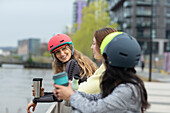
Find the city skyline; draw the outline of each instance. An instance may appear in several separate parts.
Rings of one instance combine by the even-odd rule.
[[[47,0],[49,1],[43,0],[35,0],[37,1],[31,0],[14,0],[16,1],[8,0],[1,0],[0,3],[0,13],[1,17],[0,22],[0,41],[0,47],[16,47],[19,40],[31,38],[39,38],[41,41],[41,43],[46,42],[55,34],[59,33],[63,33],[64,29],[67,25],[72,25],[73,7],[73,2],[76,0]]]

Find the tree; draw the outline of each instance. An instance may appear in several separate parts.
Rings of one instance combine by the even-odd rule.
[[[51,53],[50,55],[49,51],[45,51],[43,54],[44,57],[51,57]]]
[[[84,7],[83,9],[82,16],[82,21],[81,26],[79,30],[77,29],[75,33],[72,38],[75,48],[91,58],[92,58],[92,49],[91,51],[90,47],[92,43],[93,35],[95,31],[104,27],[110,27],[115,28],[117,25],[118,24],[110,25],[110,18],[106,9],[108,9],[108,4],[102,0],[98,0],[100,1],[95,1],[91,3],[88,7]],[[77,27],[77,24],[76,25]],[[75,27],[74,28],[75,30]]]
[[[29,54],[29,56],[27,60],[28,63],[32,63],[33,62],[32,55],[33,54]]]

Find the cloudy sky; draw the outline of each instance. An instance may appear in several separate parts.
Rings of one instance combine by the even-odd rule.
[[[65,26],[70,25],[72,25],[73,7],[73,2],[76,0],[0,0],[0,47],[4,47],[9,46],[16,47],[17,45],[17,40],[32,38],[40,38],[42,43],[43,42],[48,42],[49,40],[53,35],[54,34],[58,33],[62,33],[64,30]]]

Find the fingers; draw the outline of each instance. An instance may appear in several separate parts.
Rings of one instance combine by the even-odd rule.
[[[27,113],[31,112],[29,111],[29,107],[27,107]]]
[[[32,96],[35,96],[34,91],[34,89],[32,89]],[[34,87],[34,85],[31,86]]]
[[[44,96],[44,88],[41,88],[41,96]]]
[[[34,91],[36,90],[32,89],[32,96],[35,96],[35,92]]]
[[[57,96],[58,92],[57,94],[56,89],[54,89],[53,92],[54,96],[58,98],[58,94]]]
[[[69,84],[68,87],[72,88],[71,81],[72,80],[69,80]]]
[[[44,91],[44,88],[41,88],[41,91]]]
[[[27,109],[27,113],[31,113],[29,109],[30,109],[31,106],[28,105]]]
[[[62,100],[60,93],[62,91],[59,89],[54,89],[53,92],[55,96],[55,98],[56,96],[58,100]]]
[[[34,105],[32,110],[34,113],[35,109],[36,105],[35,107]]]

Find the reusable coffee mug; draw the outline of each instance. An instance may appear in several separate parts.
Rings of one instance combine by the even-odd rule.
[[[58,85],[68,86],[69,82],[68,84],[68,77],[66,72],[61,72],[59,73],[58,73],[54,75],[53,76],[54,83]]]
[[[42,81],[44,79],[40,78],[33,78],[33,84],[34,86],[33,87],[35,96],[34,94],[35,99],[36,98],[40,98],[41,97],[41,93]]]

